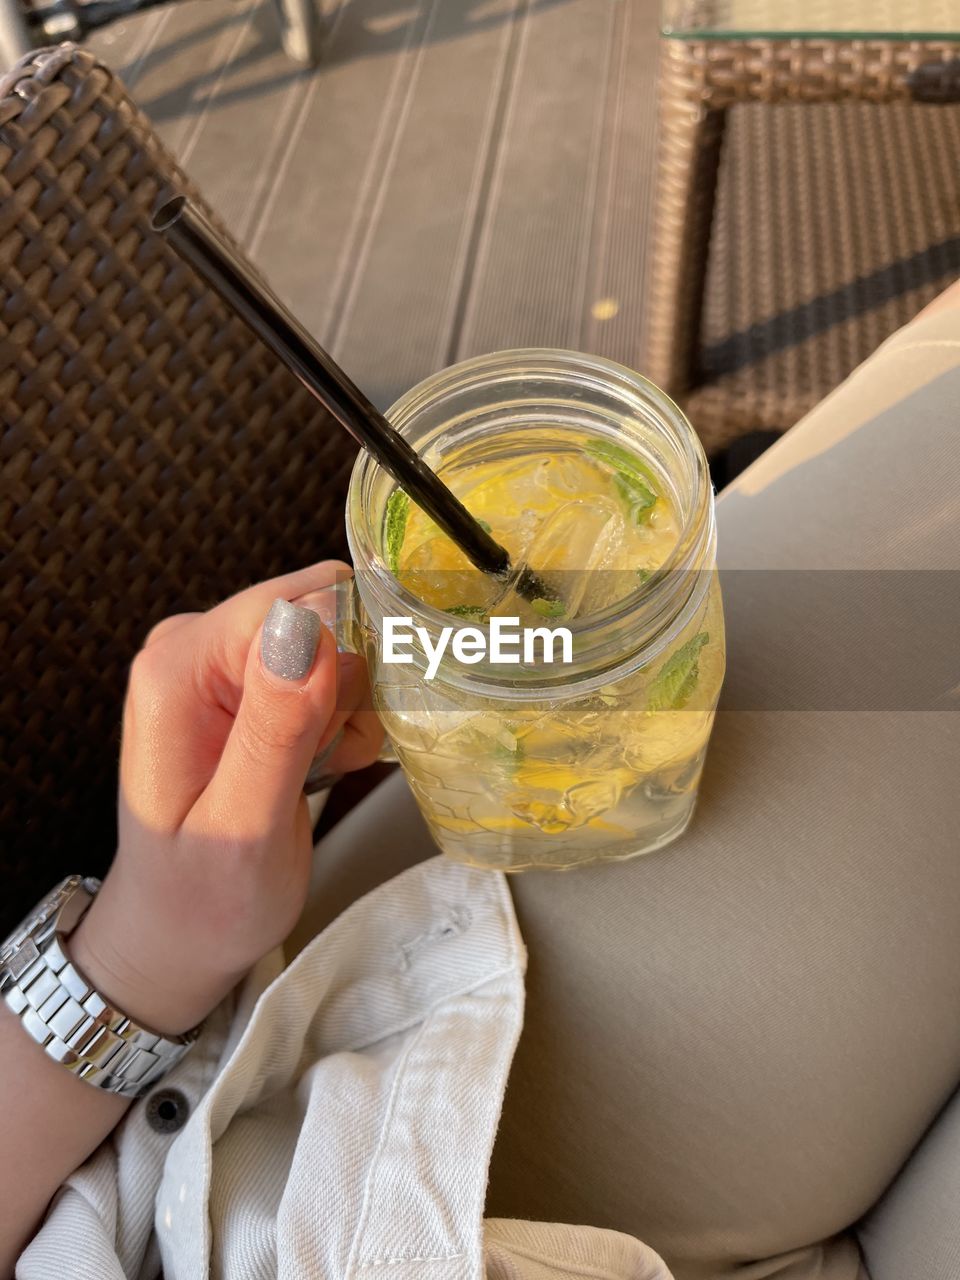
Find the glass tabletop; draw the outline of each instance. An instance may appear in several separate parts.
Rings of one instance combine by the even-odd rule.
[[[683,39],[813,38],[847,40],[856,38],[902,40],[907,39],[960,40],[960,0],[664,0],[662,11],[662,31],[665,36]]]

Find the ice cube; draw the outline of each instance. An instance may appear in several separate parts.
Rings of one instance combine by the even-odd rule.
[[[576,616],[593,573],[601,569],[623,539],[625,526],[622,516],[612,503],[603,498],[565,501],[545,519],[527,547],[523,560],[564,605],[564,613],[555,615],[556,624]],[[496,612],[503,616],[518,614],[526,623],[535,624],[545,615],[512,590],[497,607]],[[516,564],[517,573],[524,566]]]

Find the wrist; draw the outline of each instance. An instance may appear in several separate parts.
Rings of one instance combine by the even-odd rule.
[[[153,913],[145,919],[135,905],[123,902],[108,879],[76,929],[66,940],[65,947],[73,965],[109,1004],[148,1030],[169,1037],[180,1036],[201,1023],[244,975],[224,972],[177,931],[165,928]]]

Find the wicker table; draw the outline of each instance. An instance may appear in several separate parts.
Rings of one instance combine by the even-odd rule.
[[[727,110],[736,103],[818,104],[854,100],[874,104],[913,102],[944,104],[960,102],[960,0],[721,0],[664,0],[660,78],[661,144],[644,370],[680,400],[695,386],[704,291]],[[734,434],[715,421],[706,431],[715,446]],[[769,234],[782,234],[790,228],[774,226]],[[960,157],[953,153],[953,166],[960,170]]]

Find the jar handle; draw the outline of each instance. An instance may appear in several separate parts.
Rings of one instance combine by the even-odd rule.
[[[310,605],[335,637],[338,653],[348,653],[364,656],[361,640],[362,607],[354,576],[349,576],[311,593]],[[327,762],[334,753],[339,741],[338,735],[313,759],[304,784],[304,792],[309,795],[329,789],[343,775],[328,771]],[[397,763],[397,758],[388,739],[386,739],[377,760],[383,763]]]
[[[355,578],[351,575],[310,593],[309,598],[309,607],[320,616],[322,622],[332,633],[336,641],[338,652],[362,655],[363,651],[359,638],[362,608],[356,586]]]

